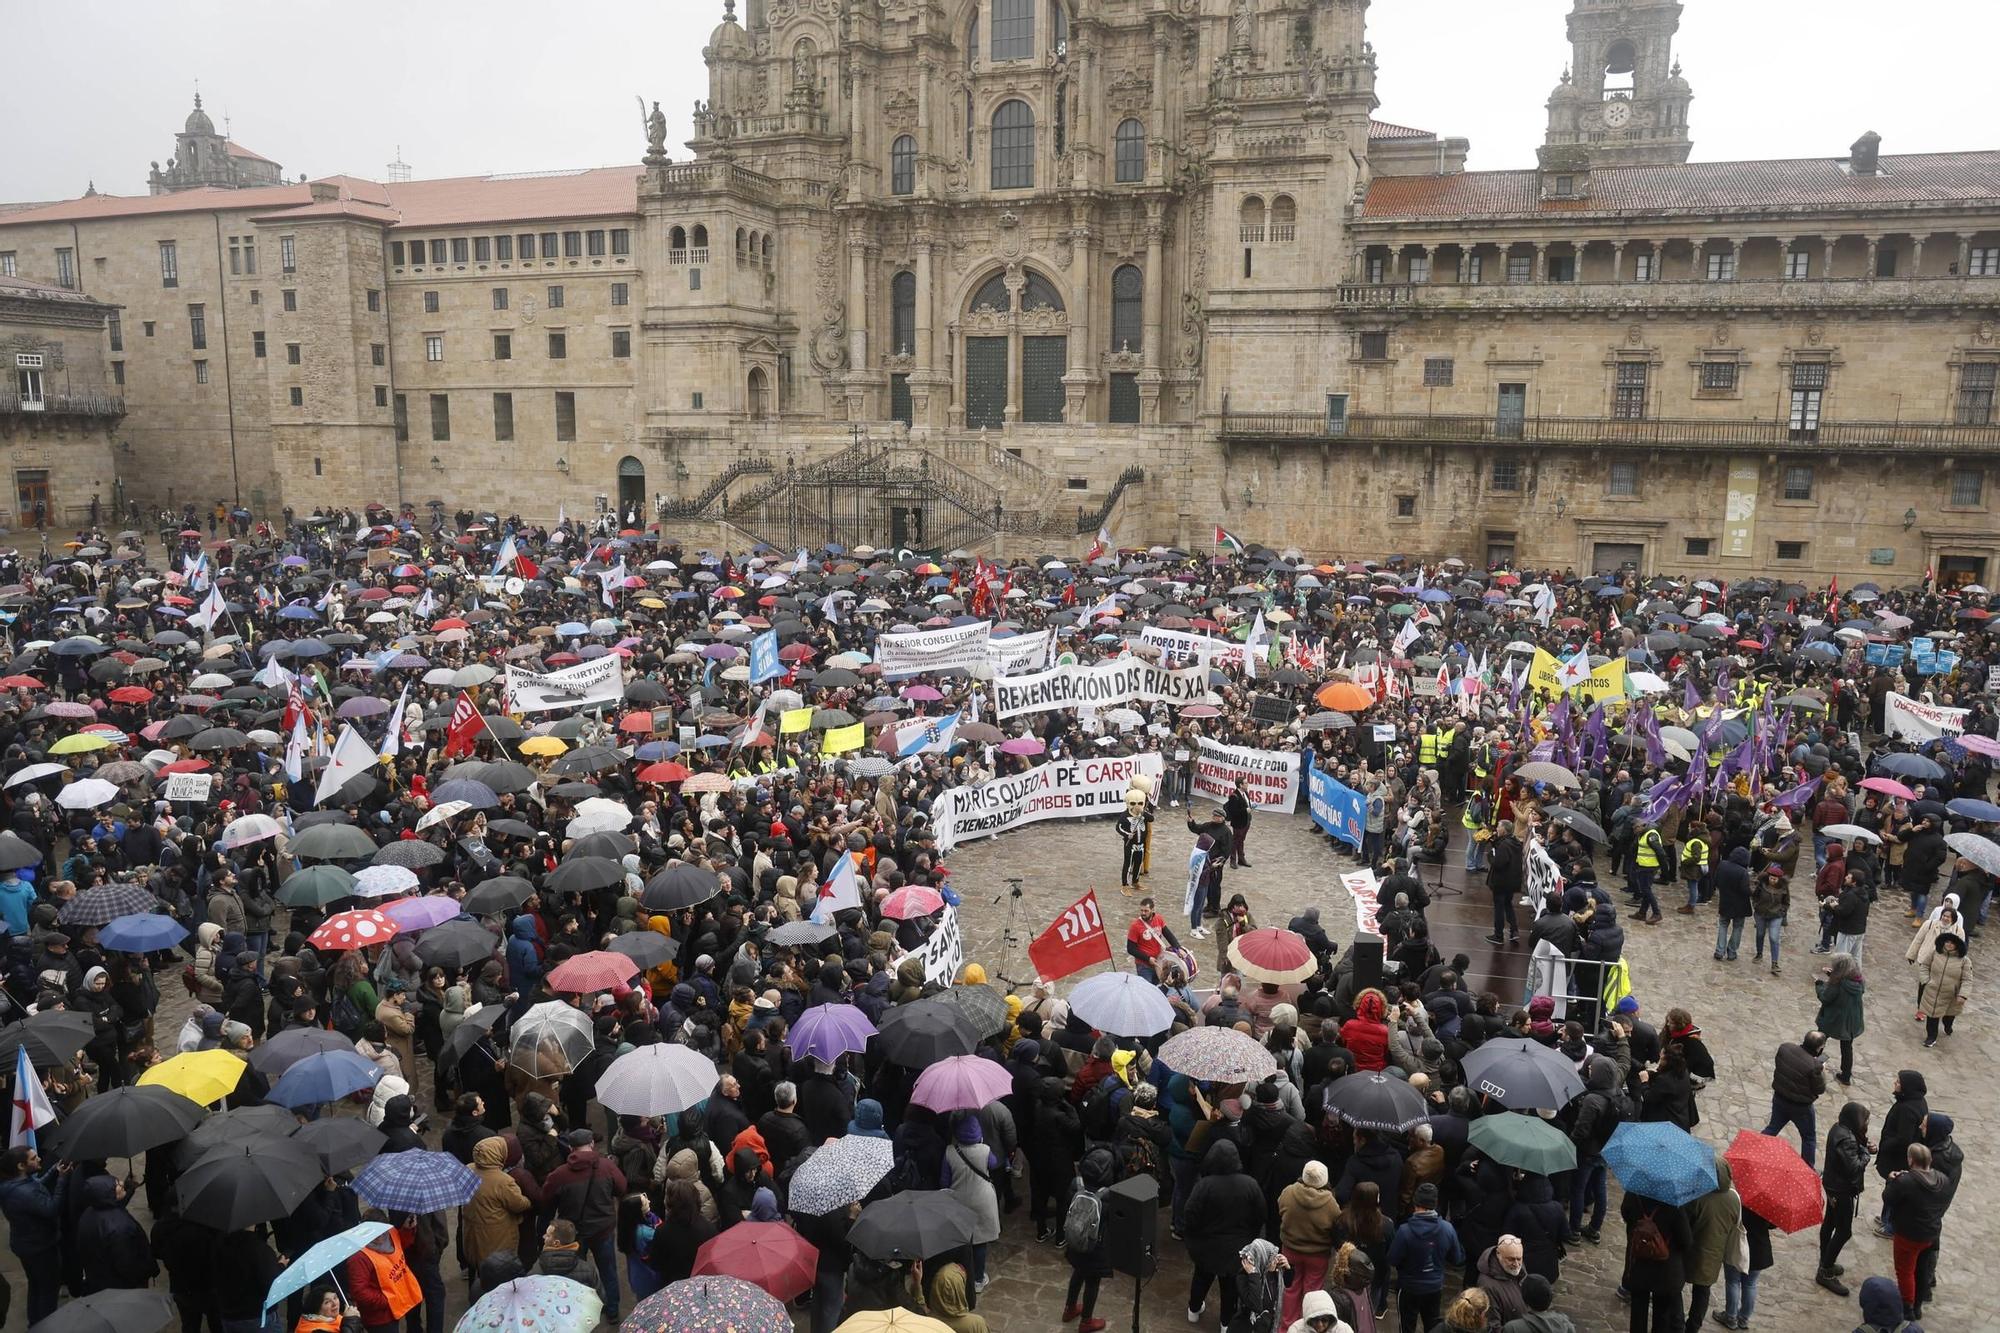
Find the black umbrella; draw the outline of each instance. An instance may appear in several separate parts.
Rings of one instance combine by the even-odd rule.
[[[1347,1075],[1329,1085],[1324,1096],[1324,1106],[1331,1111],[1337,1111],[1343,1120],[1354,1126],[1375,1131],[1400,1133],[1425,1120],[1429,1112],[1423,1095],[1406,1081],[1377,1072],[1364,1071]]]
[[[94,1035],[94,1023],[91,1014],[62,1010],[48,1010],[0,1028],[0,1063],[11,1069],[18,1050],[25,1044],[31,1063],[38,1068],[69,1064]]]
[[[519,907],[536,890],[528,880],[514,876],[499,876],[483,881],[468,893],[462,903],[463,909],[472,915],[481,916]]]
[[[561,756],[550,765],[550,772],[564,775],[593,773],[617,768],[624,763],[624,758],[617,750],[607,746],[598,745],[581,747]]]
[[[305,859],[328,860],[371,858],[376,850],[376,843],[365,831],[351,824],[327,823],[308,828],[299,835],[292,844],[294,854]]]
[[[484,764],[477,775],[477,780],[483,783],[497,794],[516,793],[524,792],[538,781],[538,774],[524,765],[509,761]]]
[[[71,1301],[58,1307],[54,1313],[30,1326],[30,1333],[156,1333],[171,1323],[177,1312],[165,1292],[143,1289],[113,1289],[100,1291]]]
[[[337,1050],[353,1050],[353,1043],[338,1032],[319,1028],[290,1028],[254,1047],[249,1057],[249,1064],[267,1079],[274,1081],[293,1065],[315,1053]]]
[[[1511,1110],[1559,1110],[1584,1091],[1584,1085],[1569,1060],[1554,1049],[1528,1038],[1498,1038],[1489,1040],[1462,1058],[1466,1084],[1474,1091],[1493,1098]]]
[[[573,801],[578,801],[602,794],[601,790],[596,784],[578,780],[572,780],[558,784],[547,790],[550,796]]]
[[[288,1137],[299,1123],[296,1117],[284,1107],[268,1105],[238,1108],[210,1116],[194,1129],[178,1147],[175,1155],[177,1164],[185,1170],[213,1151],[231,1150],[242,1145],[277,1141]]]
[[[324,1118],[298,1127],[290,1137],[295,1142],[303,1144],[316,1156],[323,1171],[330,1176],[351,1171],[378,1155],[386,1142],[386,1135],[378,1128],[357,1117],[338,1116]]]
[[[846,1236],[850,1246],[879,1261],[907,1261],[929,1257],[970,1243],[978,1222],[972,1210],[945,1190],[901,1191],[864,1207]]]
[[[565,860],[585,856],[594,856],[616,860],[636,851],[636,842],[629,834],[614,832],[603,832],[588,835],[575,841],[565,856]]]
[[[39,864],[43,857],[41,851],[33,845],[10,831],[0,832],[0,870],[22,869]]]
[[[961,1010],[972,1024],[982,1035],[998,1033],[1007,1025],[1007,1010],[1004,997],[1000,991],[988,984],[961,984],[949,986],[935,998],[941,1003],[950,1004]]]
[[[676,957],[675,947],[669,939],[652,930],[638,930],[615,937],[607,947],[608,951],[631,958],[641,969],[652,969]]]
[[[378,865],[392,865],[414,870],[422,869],[443,862],[447,853],[436,844],[420,839],[398,839],[382,846],[373,854],[372,863]]]
[[[486,927],[476,922],[453,920],[423,932],[414,947],[420,960],[427,965],[464,969],[472,967],[491,957],[499,946],[499,941]]]
[[[537,834],[537,829],[521,820],[509,819],[488,820],[487,831],[490,836],[495,834],[524,839],[533,839]]]
[[[440,1070],[449,1070],[504,1019],[506,1011],[502,1005],[495,1004],[482,1007],[464,1016],[447,1039],[439,1057],[438,1063]]]
[[[216,1148],[189,1167],[176,1183],[176,1194],[183,1216],[193,1217],[217,1231],[234,1231],[287,1216],[326,1178],[316,1154],[304,1144],[283,1140],[260,1139]]]
[[[944,1003],[936,996],[892,1007],[884,1016],[878,1032],[883,1051],[892,1062],[911,1068],[924,1068],[946,1057],[973,1053],[981,1037],[976,1024],[956,1005]]]
[[[561,863],[546,879],[545,884],[549,890],[562,893],[577,893],[606,888],[623,882],[625,871],[619,861],[603,857],[586,856],[572,858]]]
[[[134,1156],[187,1135],[208,1115],[206,1109],[176,1092],[160,1086],[127,1086],[87,1099],[69,1117],[47,1134],[43,1146],[54,1157],[75,1161]]]
[[[715,896],[721,889],[721,881],[715,872],[684,862],[674,862],[646,883],[641,905],[652,911],[670,911],[694,906]]]
[[[1550,820],[1573,830],[1583,836],[1599,843],[1604,843],[1608,840],[1605,832],[1599,825],[1580,812],[1566,807],[1553,807],[1547,812]]]

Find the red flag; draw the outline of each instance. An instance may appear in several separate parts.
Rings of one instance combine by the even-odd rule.
[[[538,566],[523,552],[517,551],[514,562],[516,574],[523,579],[532,580],[538,577],[540,571]]]
[[[454,705],[447,729],[444,757],[449,758],[475,753],[476,738],[482,726],[477,708],[469,692],[461,690]]]
[[[1090,891],[1062,913],[1027,948],[1040,979],[1054,981],[1097,962],[1110,962],[1113,956],[1094,892]]]

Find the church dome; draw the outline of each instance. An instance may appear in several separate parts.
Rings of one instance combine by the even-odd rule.
[[[747,35],[736,19],[734,0],[727,0],[723,21],[713,29],[708,44],[710,50],[716,58],[736,59],[749,58],[752,54],[752,47]]]
[[[1691,86],[1683,76],[1681,66],[1677,60],[1673,67],[1669,78],[1665,85],[1664,91],[1670,95],[1686,95],[1691,93]]]
[[[212,136],[216,133],[212,121],[202,109],[200,95],[196,94],[194,108],[185,121],[184,132],[190,135]]]

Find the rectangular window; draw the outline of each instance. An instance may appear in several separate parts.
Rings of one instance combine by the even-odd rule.
[[[435,266],[444,265],[447,261],[447,244],[445,239],[439,238],[428,241],[429,253],[429,262]]]
[[[244,271],[246,275],[255,275],[257,271],[255,243],[255,238],[250,236],[242,237]]]
[[[1386,281],[1387,273],[1386,259],[1382,256],[1371,256],[1366,259],[1366,281],[1371,285],[1381,285]]]
[[[114,385],[122,387],[125,383],[125,363],[121,361],[110,362]]]
[[[453,264],[465,264],[470,260],[468,239],[463,237],[451,238],[451,256]]]
[[[993,61],[1031,59],[1034,55],[1034,11],[1038,0],[994,0],[993,6],[990,55]]]
[[[288,394],[289,404],[294,407],[303,407],[303,391],[301,386],[291,386]]]
[[[511,335],[507,333],[495,333],[493,337],[493,359],[497,361],[511,360]]]
[[[1617,364],[1614,401],[1614,418],[1624,420],[1643,420],[1646,414],[1649,367],[1645,362],[1628,362]]]
[[[371,344],[371,365],[379,367],[386,365],[386,346],[382,344]]]
[[[249,302],[252,307],[261,305],[261,293],[259,289],[251,289],[249,295]]]
[[[563,256],[567,258],[582,257],[582,233],[578,231],[565,231],[562,235]]]
[[[702,410],[704,406],[704,397],[702,391],[692,391],[690,398],[691,410]]]
[[[393,396],[393,412],[395,439],[399,442],[408,442],[409,436],[408,405],[406,395],[398,393]]]
[[[283,311],[294,312],[298,309],[296,289],[282,289],[281,294],[281,304]]]
[[[611,331],[611,354],[614,359],[620,359],[629,358],[631,354],[631,335],[629,330],[619,329]]]
[[[201,304],[191,304],[187,308],[191,346],[195,350],[205,350],[207,346],[205,311],[205,306]]]
[[[1962,366],[1957,407],[1958,424],[1983,425],[1992,424],[1996,377],[2000,377],[2000,364],[1988,362],[1971,362]]]
[[[1389,357],[1389,334],[1385,331],[1365,331],[1359,334],[1359,357],[1364,360],[1383,360]]]
[[[1395,516],[1399,518],[1415,518],[1416,502],[1416,496],[1407,494],[1395,496]]]
[[[1647,252],[1636,255],[1634,261],[1634,280],[1642,282],[1656,280],[1658,269],[1658,252]]]
[[[548,359],[566,359],[566,331],[551,331],[548,335]]]
[[[630,229],[619,228],[610,230],[610,248],[612,256],[624,256],[630,254]]]
[[[627,283],[621,282],[611,283],[610,292],[610,305],[614,307],[627,306],[629,299],[629,287]]]
[[[575,393],[566,391],[559,391],[554,394],[555,416],[555,436],[558,441],[570,442],[576,439]]]
[[[449,396],[445,394],[431,394],[429,398],[431,415],[431,437],[434,441],[445,442],[451,439]]]
[[[209,371],[209,362],[204,359],[196,359],[194,363],[194,376],[196,384],[205,385],[210,382]]]
[[[492,256],[492,239],[487,236],[480,236],[472,238],[472,255],[474,262],[482,263],[489,262]]]
[[[261,359],[267,356],[266,334],[261,331],[252,332],[253,357]]]
[[[422,305],[424,313],[438,313],[440,309],[440,293],[435,290],[425,290],[422,295]]]
[[[890,375],[890,418],[907,426],[912,425],[914,420],[913,405],[909,384],[909,375],[905,373],[895,373]]]
[[[496,287],[491,291],[492,309],[502,311],[509,309],[509,289],[502,287]]]
[[[388,386],[379,384],[374,386],[374,405],[379,408],[388,406]]]
[[[1326,409],[1325,428],[1327,435],[1335,437],[1345,436],[1347,432],[1349,395],[1345,394],[1326,394],[1325,399]]]
[[[146,320],[141,322],[143,331],[145,337],[150,338],[155,337],[155,321],[150,320]]]
[[[1733,281],[1736,274],[1736,257],[1734,253],[1711,252],[1706,255],[1707,277],[1709,281]]]
[[[1973,247],[1968,250],[1968,274],[1972,276],[1993,276],[2000,275],[2000,247]]]
[[[511,261],[513,257],[514,239],[511,234],[504,234],[493,237],[495,260],[503,262]]]
[[[444,339],[442,335],[426,335],[425,339],[426,357],[427,362],[441,362],[444,358]]]
[[[1497,458],[1491,461],[1490,488],[1497,492],[1515,493],[1521,491],[1521,474],[1519,461],[1512,459]]]
[[[518,256],[523,261],[535,259],[536,255],[536,233],[524,233],[518,235],[516,239]]]
[[[1495,433],[1504,438],[1521,438],[1524,432],[1527,385],[1523,383],[1501,383],[1497,389]]]
[[[298,343],[288,343],[286,346],[287,364],[298,365],[302,364],[302,345]]]
[[[1828,378],[1828,366],[1822,362],[1807,362],[1793,365],[1789,420],[1789,428],[1793,439],[1816,439],[1824,393]]]
[[[1780,561],[1794,562],[1803,560],[1806,555],[1807,543],[1803,541],[1786,541],[1780,540],[1775,543],[1775,558]]]
[[[1736,361],[1704,361],[1701,368],[1701,389],[1710,392],[1733,392],[1738,388],[1739,365]]]
[[[1555,177],[1554,193],[1559,196],[1570,196],[1574,191],[1574,178],[1570,175],[1559,175]]]
[[[123,351],[122,318],[118,313],[112,313],[108,319],[109,349],[113,352]]]
[[[1811,464],[1791,464],[1784,467],[1782,493],[1784,500],[1800,502],[1810,501],[1813,497],[1814,469]]]
[[[280,235],[281,271],[288,274],[296,272],[295,238],[290,235]]]
[[[1534,257],[1525,255],[1509,255],[1506,260],[1507,280],[1510,284],[1522,284],[1532,282],[1534,275],[1533,271]]]
[[[1576,281],[1576,258],[1572,256],[1549,256],[1547,261],[1548,269],[1547,280],[1551,282],[1569,283]]]
[[[546,288],[546,309],[559,309],[564,307],[564,288],[559,285],[552,285]]]
[[[1453,358],[1432,357],[1425,360],[1424,367],[1424,383],[1426,387],[1451,387],[1454,381],[1455,362]]]
[[[1973,468],[1957,468],[1950,475],[1949,503],[1955,507],[1977,508],[1983,504],[1983,471]]]
[[[232,275],[241,275],[241,253],[237,238],[229,238],[228,254],[229,270]]]
[[[545,260],[552,260],[558,257],[558,248],[559,234],[555,232],[540,233],[540,247],[541,257]]]
[[[168,288],[178,287],[178,277],[177,244],[171,241],[163,241],[158,243],[160,265],[163,287]]]
[[[16,251],[8,251],[0,251],[0,276],[9,277],[17,277]]]
[[[402,267],[405,262],[405,249],[403,241],[390,241],[390,262],[393,267]]]
[[[1609,468],[1607,482],[1607,494],[1613,497],[1626,498],[1637,498],[1639,486],[1639,464],[1635,462],[1612,462]]]
[[[587,255],[594,257],[602,257],[606,252],[606,233],[602,230],[591,230],[585,233]]]
[[[57,285],[66,288],[74,288],[76,284],[73,248],[60,247],[55,250]]]
[[[368,312],[379,313],[381,309],[381,293],[379,289],[366,289],[366,308]]]
[[[494,438],[496,442],[510,442],[515,438],[512,393],[497,392],[492,395],[492,403]]]
[[[1109,421],[1113,424],[1139,424],[1141,403],[1137,374],[1130,372],[1113,372],[1109,379]]]
[[[1878,249],[1876,259],[1876,270],[1875,275],[1879,278],[1892,278],[1896,276],[1897,264],[1897,251],[1886,246]]]
[[[1689,557],[1708,557],[1711,552],[1712,538],[1691,538],[1684,539],[1684,554]]]
[[[1431,280],[1431,259],[1427,256],[1413,256],[1408,259],[1408,281],[1413,284],[1428,284]]]
[[[1461,266],[1462,281],[1468,284],[1478,284],[1482,281],[1483,273],[1483,256],[1475,254],[1467,254],[1463,258]]]
[[[702,289],[702,273],[700,268],[689,268],[688,273],[688,286],[690,291],[698,291]]]
[[[1803,250],[1791,250],[1785,254],[1785,277],[1789,280],[1802,280],[1810,277],[1810,253]]]

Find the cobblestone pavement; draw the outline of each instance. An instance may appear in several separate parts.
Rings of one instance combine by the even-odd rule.
[[[1996,988],[1979,973],[1973,1001],[1954,1035],[1927,1051],[1914,1015],[1915,984],[1902,958],[1910,934],[1897,901],[1884,900],[1872,915],[1863,968],[1870,984],[1852,1088],[1835,1087],[1817,1106],[1820,1143],[1844,1099],[1860,1100],[1878,1128],[1899,1068],[1924,1072],[1931,1106],[1952,1116],[1967,1165],[1946,1226],[1938,1292],[1922,1323],[1933,1332],[2000,1328],[1992,1296],[1980,1291],[1976,1257],[2000,1239],[2000,1227],[1978,1205],[2000,1187],[2000,1131],[1993,1108],[2000,1081]],[[1818,1009],[1811,984],[1823,959],[1810,954],[1815,924],[1796,914],[1785,937],[1783,976],[1751,964],[1748,940],[1736,965],[1713,962],[1714,908],[1679,917],[1670,905],[1662,926],[1629,926],[1627,952],[1646,1017],[1655,1022],[1675,1003],[1691,1009],[1717,1062],[1717,1079],[1700,1096],[1701,1134],[1721,1148],[1741,1129],[1765,1126],[1774,1047],[1809,1030]],[[1032,976],[1025,943],[1087,888],[1095,888],[1114,941],[1130,918],[1131,900],[1116,884],[1118,844],[1108,821],[1050,823],[961,848],[950,861],[960,893],[968,957],[1016,980]],[[1263,815],[1253,827],[1253,869],[1228,871],[1224,889],[1246,893],[1259,924],[1280,926],[1305,905],[1319,904],[1325,929],[1344,944],[1354,935],[1352,902],[1337,880],[1353,863],[1302,816]],[[1035,1244],[1024,1212],[1007,1218],[1006,1234],[988,1257],[992,1282],[979,1304],[995,1333],[1056,1329],[1069,1271],[1058,1251]],[[1816,1230],[1774,1238],[1775,1267],[1762,1275],[1752,1327],[1777,1333],[1843,1333],[1859,1321],[1858,1306],[1815,1287]],[[1628,1310],[1615,1296],[1624,1246],[1616,1183],[1602,1246],[1580,1246],[1565,1263],[1556,1304],[1589,1333],[1627,1328]],[[1145,1287],[1139,1328],[1184,1327],[1189,1265],[1163,1228],[1161,1273]],[[1151,885],[1171,921],[1177,910],[1189,840],[1176,811],[1165,811],[1156,827]],[[1447,956],[1476,937],[1489,902],[1481,878],[1452,906],[1453,928],[1438,941]],[[1864,1231],[1842,1256],[1851,1289],[1870,1274],[1893,1275],[1889,1242]],[[1121,1277],[1107,1282],[1096,1313],[1121,1330],[1132,1321],[1132,1280]],[[1023,880],[1011,948],[1003,942],[1009,875]],[[1793,902],[1811,903],[1809,855],[1792,885]],[[1446,889],[1464,885],[1457,845],[1447,857]],[[1213,1295],[1200,1329],[1217,1327]],[[1710,1308],[1722,1308],[1718,1282]]]

